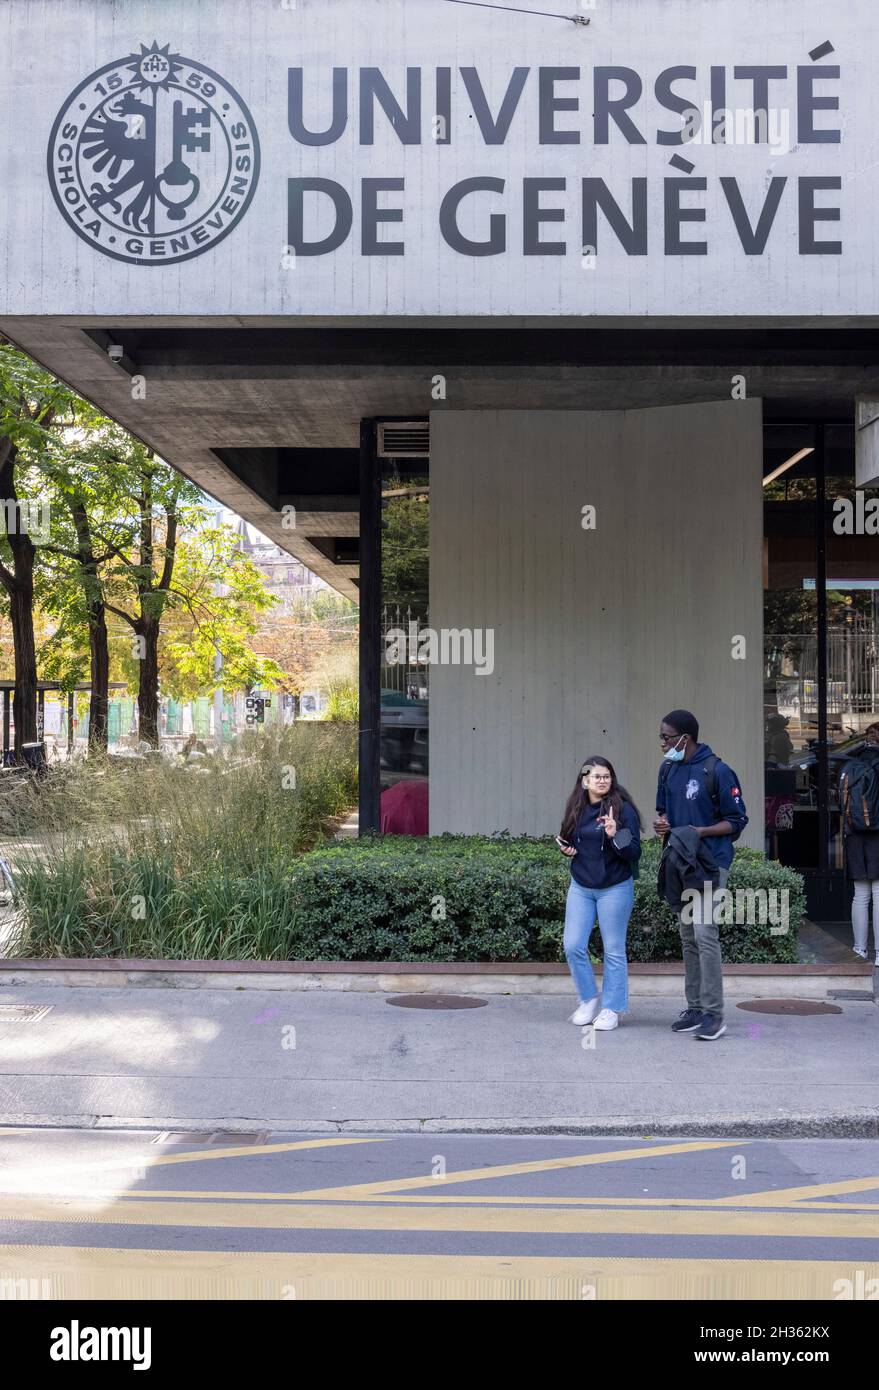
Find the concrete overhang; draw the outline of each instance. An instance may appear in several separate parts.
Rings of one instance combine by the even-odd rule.
[[[748,398],[764,398],[766,414],[833,415],[854,420],[855,398],[879,400],[879,323],[811,319],[786,323],[684,319],[645,327],[644,321],[522,320],[335,320],[155,317],[125,318],[46,317],[0,319],[0,331],[106,412],[215,498],[238,513],[344,595],[357,599],[358,461],[360,422],[365,417],[423,418],[433,410],[540,409],[570,410],[628,408],[730,400],[733,378],[744,378]],[[121,344],[124,359],[117,365],[106,353],[110,342]],[[143,377],[142,390],[133,390],[133,376]],[[295,529],[289,529],[290,507],[295,508]]]

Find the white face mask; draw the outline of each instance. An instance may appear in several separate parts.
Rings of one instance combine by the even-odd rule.
[[[672,762],[679,762],[684,760],[685,752],[685,747],[680,747],[676,745],[664,754],[664,760]],[[686,735],[680,737],[686,742]],[[678,745],[682,741],[679,738]]]

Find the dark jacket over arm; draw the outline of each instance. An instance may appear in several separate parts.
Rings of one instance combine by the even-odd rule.
[[[659,896],[665,900],[675,913],[679,914],[683,906],[683,893],[690,888],[702,893],[706,881],[712,885],[712,890],[717,889],[719,882],[718,868],[706,845],[694,827],[672,829],[667,838],[660,862],[657,885]]]

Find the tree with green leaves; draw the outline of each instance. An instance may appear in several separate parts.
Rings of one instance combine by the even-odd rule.
[[[207,514],[202,513],[198,527],[188,527],[180,534],[169,609],[160,650],[163,688],[177,699],[191,699],[216,685],[216,657],[222,658],[222,682],[227,689],[274,688],[283,678],[283,671],[269,655],[253,650],[253,639],[258,631],[260,617],[277,603],[253,561],[239,550],[239,537],[231,527],[213,524]]]
[[[105,420],[66,454],[53,460],[52,484],[58,497],[59,522],[53,544],[46,547],[47,570],[38,596],[57,624],[43,655],[48,670],[69,690],[84,671],[83,634],[88,631],[92,682],[91,746],[106,746],[106,713],[111,656],[117,673],[137,687],[140,736],[155,747],[158,742],[159,673],[164,692],[186,700],[214,686],[216,658],[221,656],[225,683],[232,688],[275,683],[283,674],[273,661],[256,655],[250,644],[259,616],[275,603],[255,565],[238,550],[238,537],[231,527],[218,526],[200,491],[117,426]],[[130,631],[129,643],[111,639],[110,624],[115,617]],[[93,721],[102,720],[93,737]]]
[[[46,674],[60,681],[63,689],[71,689],[88,674],[90,683],[89,748],[99,751],[107,750],[110,662],[106,603],[101,568],[117,551],[129,549],[134,540],[133,523],[121,503],[126,493],[126,461],[123,457],[129,437],[119,427],[84,405],[79,427],[43,455],[42,468],[52,499],[53,526],[51,540],[41,549],[42,562],[35,591],[40,607],[55,619],[56,629],[40,655]],[[83,661],[82,636],[87,635],[89,661]]]
[[[69,643],[76,623],[87,627],[90,651],[92,746],[105,747],[109,669],[108,614],[115,615],[131,628],[132,652],[138,663],[138,711],[141,739],[158,747],[159,671],[159,638],[162,616],[173,599],[171,590],[181,521],[195,516],[202,497],[200,491],[112,421],[96,416],[83,431],[74,432],[43,460],[45,477],[56,502],[57,533],[46,547],[46,561],[54,563],[40,597],[59,622],[52,644],[56,659]]]
[[[22,746],[37,740],[37,670],[34,631],[34,575],[38,544],[44,540],[52,518],[40,465],[58,437],[75,424],[81,398],[6,341],[0,339],[0,579],[11,622],[15,668],[13,711],[16,755],[20,759]]]
[[[201,498],[196,487],[160,461],[143,445],[127,435],[119,439],[116,462],[128,465],[121,471],[123,523],[132,526],[134,551],[103,538],[110,551],[103,584],[105,609],[129,625],[133,634],[132,647],[139,664],[137,704],[140,738],[151,746],[159,746],[159,633],[163,614],[171,599],[170,589],[175,567],[180,520]]]
[[[395,474],[384,480],[382,492],[382,602],[390,608],[410,609],[413,620],[427,621],[429,605],[429,478],[403,478]]]
[[[254,564],[239,552],[235,532],[212,523],[202,492],[129,434],[10,345],[0,340],[0,596],[11,620],[14,650],[16,750],[37,738],[37,670],[34,630],[34,600],[54,625],[40,655],[43,672],[69,691],[89,673],[91,687],[89,747],[106,750],[111,652],[110,619],[123,621],[131,633],[130,653],[123,654],[122,666],[137,685],[140,738],[158,747],[159,677],[160,659],[168,688],[185,697],[212,687],[217,656],[222,656],[225,683],[233,687],[276,684],[284,675],[274,661],[253,651],[249,640],[257,630],[259,616],[275,602]],[[33,515],[52,524],[34,530]]]

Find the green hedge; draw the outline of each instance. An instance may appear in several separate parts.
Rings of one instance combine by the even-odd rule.
[[[444,835],[430,838],[378,837],[340,843],[302,857],[292,876],[294,934],[290,958],[419,961],[563,961],[562,934],[569,869],[552,839]],[[748,849],[737,849],[728,889],[788,890],[789,920],[786,934],[771,935],[770,926],[721,926],[723,956],[729,963],[796,962],[796,935],[806,908],[803,882],[796,872]],[[628,936],[628,959],[643,962],[681,959],[680,938],[676,920],[655,889],[660,843],[655,839],[645,842]],[[600,934],[594,932],[592,952],[601,958]]]
[[[21,931],[14,953],[47,957],[133,956],[175,959],[299,959],[389,961],[562,961],[563,917],[570,871],[553,840],[472,837],[374,837],[336,842],[291,860],[291,847],[320,810],[330,809],[323,792],[301,821],[295,812],[298,796],[310,803],[307,774],[298,779],[295,799],[280,801],[278,772],[250,765],[242,783],[230,778],[195,777],[198,797],[176,823],[177,835],[153,832],[74,840],[17,864]],[[789,932],[774,937],[767,927],[721,927],[724,956],[728,962],[796,961],[796,934],[804,912],[804,891],[799,875],[751,850],[738,850],[730,877],[730,889],[787,889],[790,895]],[[681,959],[676,919],[655,892],[659,841],[646,841],[628,938],[629,959],[643,962]],[[282,817],[286,817],[286,853],[281,854]],[[594,932],[591,950],[600,957],[600,934]]]

